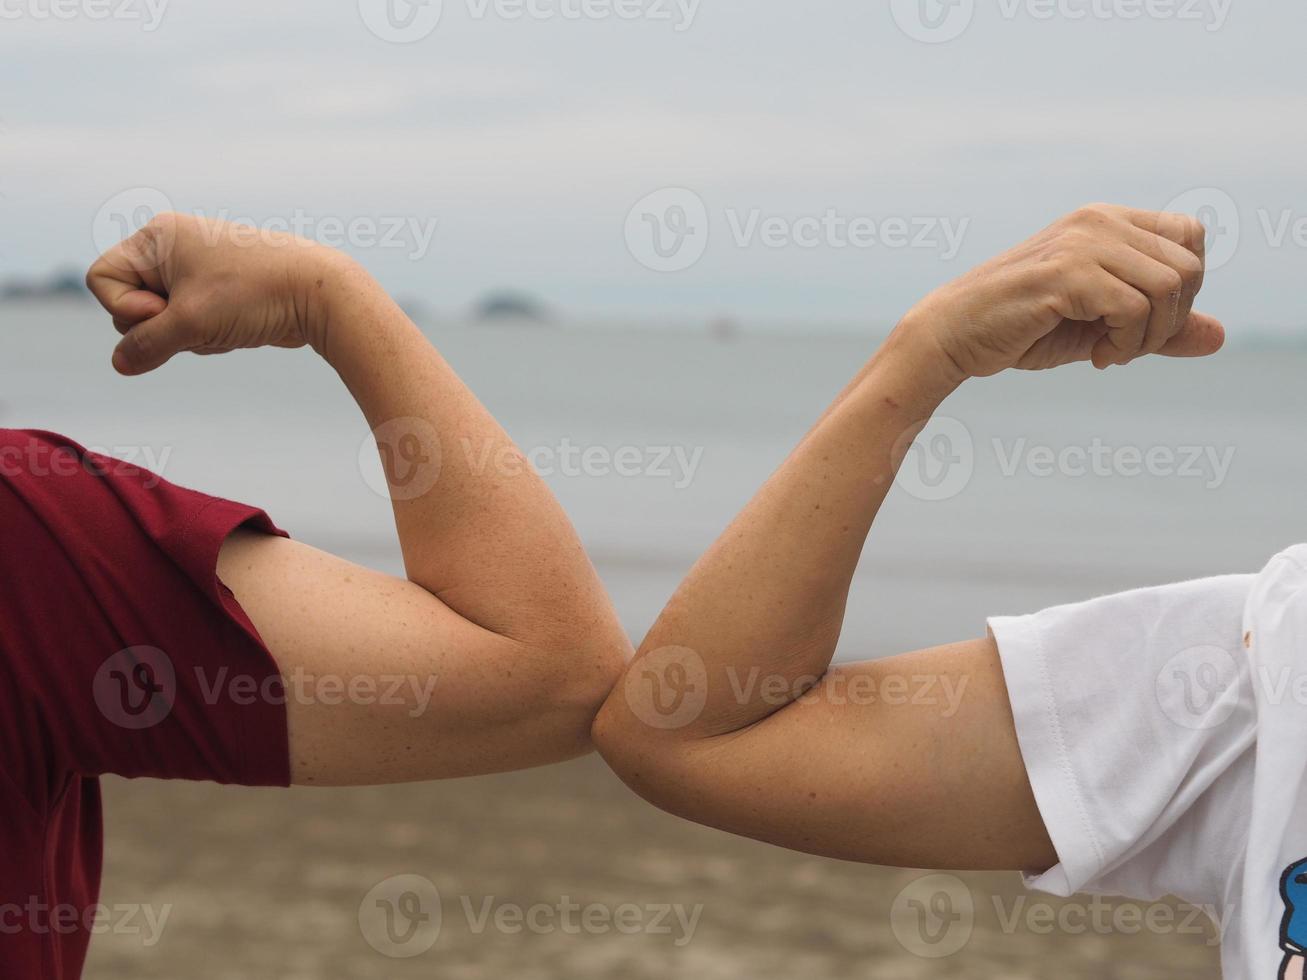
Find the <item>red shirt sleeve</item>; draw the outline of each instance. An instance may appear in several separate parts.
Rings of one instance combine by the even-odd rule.
[[[0,577],[0,767],[40,805],[42,794],[61,784],[63,774],[193,779],[252,785],[288,785],[290,776],[284,691],[277,665],[233,596],[216,578],[219,547],[234,529],[246,524],[271,534],[282,534],[261,510],[177,487],[148,471],[83,449],[65,438],[47,433],[0,430]]]

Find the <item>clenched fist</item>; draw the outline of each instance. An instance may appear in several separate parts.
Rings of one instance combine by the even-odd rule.
[[[295,347],[322,343],[324,286],[350,262],[343,254],[307,240],[218,221],[177,214],[163,214],[98,259],[87,274],[88,287],[113,318],[114,325],[123,336],[113,355],[113,365],[121,374],[136,375],[152,371],[181,351],[209,354],[262,346]]]
[[[947,358],[959,379],[992,375],[1009,368],[1042,369],[1090,359],[1099,368],[1125,363],[1144,355],[1201,356],[1213,353],[1223,345],[1224,331],[1219,321],[1191,310],[1203,282],[1205,228],[1188,216],[1093,204],[1075,211],[1024,243],[931,294],[910,311],[899,328],[931,341]]]

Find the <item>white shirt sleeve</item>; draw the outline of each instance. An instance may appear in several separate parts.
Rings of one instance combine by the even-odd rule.
[[[1016,618],[993,618],[988,625],[998,645],[1023,756],[1038,805],[1060,862],[1043,875],[1027,877],[1027,885],[1062,896],[1085,891],[1149,900],[1172,894],[1194,903],[1221,902],[1246,846],[1246,820],[1251,790],[1256,723],[1242,630],[1244,606],[1256,576],[1223,577],[1125,593]]]

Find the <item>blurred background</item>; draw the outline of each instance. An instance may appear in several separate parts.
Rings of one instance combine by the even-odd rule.
[[[0,25],[0,426],[51,428],[195,488],[261,505],[298,538],[392,572],[399,556],[367,428],[329,370],[302,351],[177,360],[158,375],[124,381],[108,368],[115,334],[78,285],[91,258],[165,207],[304,234],[353,253],[394,293],[516,438],[571,512],[633,636],[639,639],[687,569],[917,298],[1078,205],[1097,199],[1199,214],[1210,229],[1205,309],[1227,322],[1228,349],[1206,362],[1147,362],[1099,374],[1086,367],[982,381],[958,393],[918,442],[872,536],[852,597],[840,657],[865,659],[980,634],[986,617],[1179,578],[1254,569],[1302,533],[1304,374],[1299,289],[1307,248],[1299,46],[1307,9],[1263,0],[918,0],[790,5],[724,0],[359,0],[334,5],[176,0],[2,0]],[[932,878],[793,855],[680,823],[640,804],[593,759],[532,773],[398,789],[286,793],[111,781],[104,903],[112,910],[87,970],[89,978],[646,977],[936,976],[1216,977],[1215,930],[1180,909],[1027,896],[1014,875]],[[398,875],[431,889],[439,914],[397,958],[366,919],[369,895]]]

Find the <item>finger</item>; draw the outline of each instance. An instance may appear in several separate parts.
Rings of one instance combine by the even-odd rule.
[[[120,334],[124,334],[137,324],[161,314],[168,306],[167,300],[155,293],[145,290],[139,290],[126,293],[116,300],[112,318],[113,324]]]
[[[152,225],[147,227],[108,250],[93,263],[86,277],[87,287],[110,315],[131,323],[159,313],[163,306],[149,299],[167,296],[157,259],[159,232]]]
[[[1135,227],[1126,238],[1131,245],[1153,258],[1175,269],[1182,277],[1183,285],[1172,326],[1173,332],[1185,323],[1192,309],[1194,302],[1204,283],[1204,260],[1186,247],[1168,238]],[[1147,353],[1156,353],[1169,338],[1151,334],[1145,346]]]
[[[112,361],[115,370],[124,375],[131,376],[143,374],[162,366],[177,353],[188,348],[187,338],[180,319],[172,311],[165,309],[161,314],[129,328],[113,352]]]
[[[1221,349],[1225,340],[1225,329],[1220,321],[1210,316],[1196,312],[1191,314],[1181,329],[1160,351],[1162,355],[1172,357],[1197,357],[1208,356],[1215,353]]]
[[[1179,309],[1183,294],[1183,276],[1174,268],[1124,243],[1113,243],[1104,247],[1100,260],[1102,267],[1146,296],[1150,302],[1150,314],[1143,326],[1111,331],[1096,347],[1094,361],[1096,366],[1104,367],[1111,363],[1124,364],[1137,357],[1160,349],[1179,329]]]
[[[1147,211],[1125,207],[1124,212],[1128,220],[1136,227],[1154,234],[1180,245],[1201,259],[1205,258],[1206,229],[1197,218],[1180,213]]]
[[[1076,357],[1077,360],[1091,359],[1096,367],[1102,369],[1115,362],[1116,350],[1109,343],[1110,336],[1142,336],[1152,312],[1152,303],[1144,293],[1103,268],[1097,266],[1084,281],[1085,298],[1080,305],[1086,319],[1100,326],[1099,331],[1081,334],[1086,345]]]

